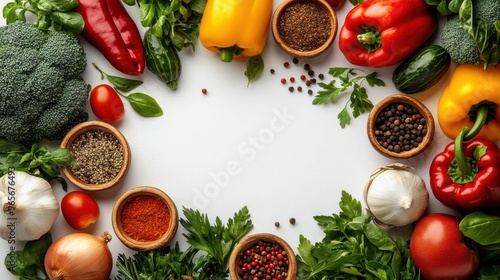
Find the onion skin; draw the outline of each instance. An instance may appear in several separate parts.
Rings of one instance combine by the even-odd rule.
[[[101,237],[86,233],[72,233],[64,236],[55,241],[49,248],[46,253],[44,261],[45,270],[50,280],[108,280],[111,273],[113,261],[111,252],[106,244],[111,240],[111,236],[106,231]]]

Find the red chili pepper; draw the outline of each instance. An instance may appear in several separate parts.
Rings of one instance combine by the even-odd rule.
[[[464,135],[469,129],[464,129],[459,135],[455,141],[446,146],[445,150],[434,158],[430,167],[430,185],[434,195],[437,199],[447,206],[455,209],[468,210],[490,210],[500,207],[500,150],[493,142],[486,140],[476,139],[463,143]]]
[[[437,25],[437,20],[424,0],[370,0],[355,6],[346,16],[344,24],[339,33],[339,48],[349,62],[356,65],[372,67],[383,67],[395,65],[421,46],[433,33]]]
[[[81,34],[88,42],[99,50],[110,63],[114,67],[123,73],[131,75],[139,75],[144,72],[145,64],[145,60],[144,49],[141,36],[135,23],[125,9],[120,0],[80,0],[75,11],[81,14],[85,22],[85,26]]]

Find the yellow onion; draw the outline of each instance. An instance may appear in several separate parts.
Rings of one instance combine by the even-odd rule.
[[[111,239],[111,235],[105,231],[100,237],[87,233],[72,233],[64,236],[55,241],[48,249],[45,256],[44,263],[46,272],[50,280],[108,280],[111,273],[113,261],[112,256],[107,244]]]

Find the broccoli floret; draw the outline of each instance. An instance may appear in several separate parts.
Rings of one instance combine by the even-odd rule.
[[[480,54],[474,41],[470,35],[460,26],[460,22],[458,14],[449,16],[441,34],[442,47],[449,53],[451,58],[460,64],[466,64],[479,65],[485,63],[481,59]],[[496,0],[475,0],[473,3],[473,17],[482,19],[491,26],[492,40],[496,40],[496,31],[493,26],[494,20],[500,20],[500,1]]]
[[[19,143],[35,143],[45,139],[50,140],[60,140],[70,128],[79,123],[88,119],[88,115],[85,111],[91,86],[83,80],[83,74],[87,64],[85,52],[79,40],[73,34],[62,31],[41,31],[29,23],[19,21],[0,27],[0,89],[0,137]]]

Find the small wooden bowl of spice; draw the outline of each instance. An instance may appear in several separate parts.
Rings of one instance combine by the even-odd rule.
[[[149,251],[166,246],[173,238],[177,232],[178,224],[178,212],[176,206],[170,197],[160,189],[148,186],[142,186],[133,188],[125,192],[116,202],[113,209],[112,218],[112,224],[115,233],[122,243],[131,249],[139,251]]]
[[[62,167],[62,172],[69,181],[81,189],[92,191],[103,190],[113,187],[120,183],[124,178],[128,172],[130,163],[130,148],[127,141],[120,131],[115,127],[107,123],[99,121],[89,121],[78,124],[74,127],[66,134],[61,143],[61,147],[68,149],[77,162],[77,165]]]
[[[235,280],[250,279],[254,279],[253,274],[261,272],[263,274],[261,279],[273,279],[292,280],[296,279],[297,271],[297,263],[294,251],[285,240],[275,235],[267,233],[258,233],[243,238],[235,247],[230,255],[229,266],[230,279]],[[264,270],[260,271],[260,267],[263,267],[267,264],[270,271]],[[272,272],[275,276],[270,276]],[[262,261],[261,265],[258,261]],[[271,278],[267,278],[268,274]]]
[[[433,116],[425,105],[417,99],[411,96],[400,94],[395,94],[384,99],[375,105],[368,116],[367,129],[368,137],[373,147],[381,154],[387,157],[395,159],[407,159],[415,156],[421,153],[429,146],[433,139],[435,130],[435,124]]]
[[[296,58],[310,58],[315,57],[325,52],[332,44],[336,36],[338,25],[337,17],[335,12],[329,4],[324,0],[286,0],[278,6],[273,15],[271,28],[274,39],[278,46],[287,53]]]

